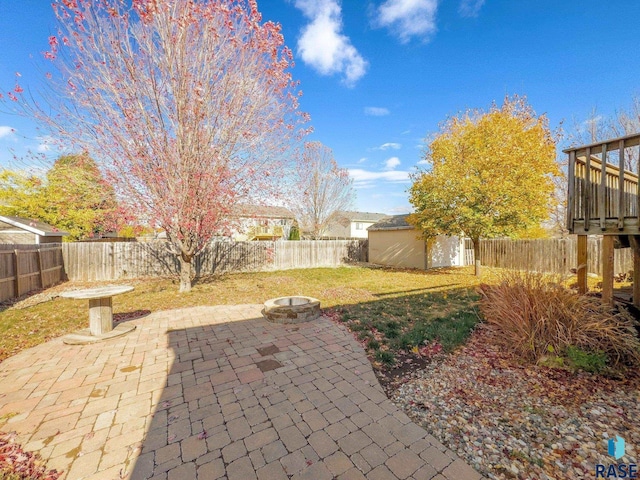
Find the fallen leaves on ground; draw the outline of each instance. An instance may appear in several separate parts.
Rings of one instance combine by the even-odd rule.
[[[29,452],[24,451],[20,445],[15,442],[15,435],[11,433],[6,433],[0,432],[0,477],[6,475],[11,479],[16,478],[16,480],[56,480],[60,477],[62,473],[55,470],[47,470],[39,455]]]
[[[487,477],[495,479],[580,479],[594,476],[596,463],[607,464],[613,462],[607,452],[607,439],[619,435],[627,440],[627,453],[619,462],[635,464],[640,437],[640,427],[636,419],[640,417],[640,375],[630,371],[626,378],[614,379],[583,372],[576,372],[523,363],[492,344],[485,329],[479,327],[466,345],[450,355],[439,357],[420,368],[408,373],[390,394],[393,401],[407,412],[410,417]]]

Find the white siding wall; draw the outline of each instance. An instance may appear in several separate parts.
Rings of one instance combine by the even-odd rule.
[[[438,236],[429,242],[429,260],[428,268],[455,266],[464,266],[464,240],[456,236]]]
[[[374,224],[373,222],[360,222],[352,221],[350,227],[350,236],[353,238],[368,238],[367,228]],[[361,229],[357,229],[358,224],[361,224]]]

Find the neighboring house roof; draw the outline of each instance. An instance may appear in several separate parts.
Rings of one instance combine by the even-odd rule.
[[[241,205],[236,208],[237,214],[240,217],[252,217],[275,218],[295,219],[295,215],[291,211],[284,207],[274,206]]]
[[[9,216],[0,216],[0,231],[5,230],[11,230],[6,225],[24,230],[42,236],[66,236],[70,233],[58,229],[46,223],[35,220]]]
[[[353,211],[343,211],[338,214],[341,218],[347,219],[352,222],[376,222],[388,216],[382,213],[361,212]]]
[[[405,230],[414,229],[415,227],[407,222],[407,217],[411,214],[403,214],[401,215],[387,216],[366,229],[369,231],[394,230]]]

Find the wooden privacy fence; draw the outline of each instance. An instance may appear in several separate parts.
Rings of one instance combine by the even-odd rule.
[[[340,240],[322,241],[214,242],[193,260],[196,274],[200,276],[227,272],[260,271],[336,266],[353,261],[366,261],[366,240]],[[92,242],[80,242],[76,243],[64,243],[62,249],[67,276],[70,280],[85,281],[102,281],[149,276],[173,275],[179,272],[179,263],[176,257],[168,251],[164,242],[137,243],[131,242],[100,243]]]
[[[46,288],[62,281],[65,277],[64,272],[62,249],[61,244],[43,245],[14,245],[0,244],[0,302],[20,296],[31,291],[42,288]]]
[[[577,268],[577,236],[572,236],[562,239],[546,239],[524,240],[499,239],[481,240],[480,245],[481,262],[485,266],[553,273],[562,275],[570,273],[571,269]],[[590,236],[588,240],[588,272],[602,275],[602,238]],[[633,257],[631,248],[615,249],[614,262],[614,274],[626,273],[633,269]]]

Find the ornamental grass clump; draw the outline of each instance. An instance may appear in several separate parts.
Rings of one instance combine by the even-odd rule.
[[[636,328],[637,322],[627,311],[602,303],[599,298],[579,295],[563,285],[560,279],[537,273],[510,272],[504,275],[496,285],[480,285],[480,310],[495,342],[529,361],[539,362],[553,355],[559,359],[566,358],[570,365],[577,351],[596,357],[605,358],[609,367],[640,363],[640,342]]]

